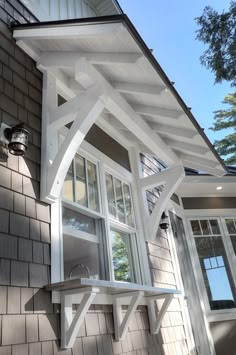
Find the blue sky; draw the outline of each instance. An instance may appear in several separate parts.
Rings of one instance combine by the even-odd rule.
[[[229,83],[214,84],[214,77],[212,73],[200,64],[199,58],[205,48],[203,44],[195,40],[197,26],[194,19],[201,14],[205,6],[209,5],[218,10],[228,9],[230,1],[228,0],[167,0],[147,0],[143,1],[131,0],[118,0],[123,10],[128,16],[148,46],[152,49],[154,55],[168,76],[170,80],[175,82],[175,87],[187,105],[192,108],[192,112],[199,123],[211,141],[222,138],[226,132],[214,132],[208,129],[212,124],[214,115],[213,111],[222,108],[222,100],[231,89]]]

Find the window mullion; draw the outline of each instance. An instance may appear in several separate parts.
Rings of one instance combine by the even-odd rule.
[[[85,167],[84,165],[85,171],[85,181],[86,187],[87,203],[87,207],[90,208],[89,193],[89,187],[88,178],[87,163],[87,159],[84,158]]]
[[[125,224],[129,225],[128,224],[127,217],[126,206],[124,194],[123,183],[122,181],[121,184],[122,196],[124,208],[125,222]]]
[[[76,202],[77,202],[76,199],[77,194],[76,187],[76,170],[75,159],[73,159],[72,163],[72,167],[73,183],[73,201]]]
[[[112,176],[113,186],[114,195],[115,203],[116,215],[116,219],[119,220],[118,213],[117,200],[116,191],[115,184],[115,180],[113,176],[111,175]]]

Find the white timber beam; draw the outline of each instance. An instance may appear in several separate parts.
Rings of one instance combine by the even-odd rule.
[[[61,292],[61,347],[64,349],[73,347],[76,338],[80,328],[84,320],[86,314],[95,297],[100,290],[92,287],[87,289],[73,290],[68,294],[68,292]],[[73,294],[79,294],[79,293],[83,295],[80,303],[74,316],[74,318],[72,314],[72,298]]]
[[[219,164],[219,166],[215,168],[211,168],[206,166],[202,166],[201,164],[198,164],[194,162],[188,160],[188,161],[183,159],[182,162],[182,163],[184,167],[188,167],[194,169],[198,171],[205,171],[203,172],[208,173],[211,175],[221,177],[226,173],[221,167]]]
[[[69,131],[51,164],[47,170],[47,190],[46,195],[48,199],[52,201],[56,200],[59,196],[68,170],[71,162],[79,147],[88,131],[97,119],[104,108],[106,97],[96,97],[96,96],[92,98],[88,97],[81,106],[77,115]]]
[[[37,62],[39,59],[41,55],[41,52],[35,47],[31,44],[29,45],[22,40],[17,40],[16,43],[21,49]]]
[[[157,201],[152,213],[148,218],[148,222],[149,230],[148,240],[151,241],[155,240],[161,217],[161,216],[167,205],[171,196],[176,190],[184,178],[185,177],[185,173],[184,169],[182,165],[178,165],[171,168],[164,170],[159,173],[140,179],[140,185],[143,190],[147,190],[156,187],[160,186],[164,186],[162,190],[161,194]]]
[[[114,89],[95,67],[84,58],[77,62],[75,67],[76,69],[75,71],[76,75],[75,79],[83,85],[83,82],[88,80],[87,76],[94,79],[95,82],[100,84],[103,88],[107,95],[106,108],[125,126],[142,142],[146,145],[152,150],[155,155],[159,156],[162,160],[166,161],[169,165],[173,165],[173,163],[179,162],[179,159],[157,134],[155,134],[139,115],[135,112],[128,102]],[[84,75],[86,72],[86,76]]]
[[[75,117],[81,114],[86,108],[86,106],[90,106],[91,102],[96,101],[100,98],[101,100],[103,95],[100,89],[96,86],[88,90],[73,98],[67,102],[53,110],[49,112],[49,124],[53,129],[58,129],[67,124],[74,121]]]
[[[181,111],[175,110],[167,108],[162,107],[158,107],[150,106],[139,104],[133,103],[132,106],[135,112],[136,112],[139,114],[153,117],[160,116],[176,119],[177,119],[184,113]]]
[[[164,138],[164,140],[166,143],[167,144],[173,148],[183,150],[188,152],[192,152],[198,154],[203,155],[210,151],[208,147],[204,147],[197,145],[192,144],[184,142],[177,141],[169,138]]]
[[[113,296],[114,300],[113,307],[114,327],[115,331],[115,340],[123,340],[125,337],[127,333],[129,324],[132,317],[137,308],[140,303],[141,298],[143,298],[145,292],[139,291],[135,292],[126,292],[122,294],[118,294]],[[122,314],[122,298],[125,297],[131,297],[131,300],[125,315],[123,319]]]
[[[62,26],[51,26],[53,25],[43,27],[33,28],[29,31],[28,29],[18,29],[14,30],[13,37],[16,39],[24,39],[22,40],[31,39],[29,40],[36,39],[54,39],[83,38],[96,38],[102,36],[106,36],[110,37],[117,33],[125,31],[125,29],[122,24],[116,23],[105,25],[103,24],[90,26],[92,25]]]
[[[148,121],[148,123],[153,130],[161,134],[168,135],[173,135],[178,137],[189,138],[193,138],[198,135],[197,129],[196,131],[183,128],[170,126],[157,123],[155,123],[152,121]]]
[[[148,310],[150,326],[150,330],[151,334],[158,334],[163,318],[174,296],[173,294],[166,294],[164,295],[149,297],[146,298],[149,299],[148,303]],[[158,315],[156,315],[154,301],[161,298],[164,298],[164,301],[159,311]]]
[[[159,95],[164,89],[165,91],[165,86],[151,85],[144,84],[140,83],[139,84],[135,83],[121,82],[116,81],[112,81],[111,84],[115,90],[116,89],[118,92],[125,93],[135,93],[140,94],[155,95]]]
[[[217,168],[215,167],[219,166],[219,162],[215,160],[212,160],[199,157],[192,155],[179,152],[178,153],[179,157],[183,160],[195,163],[200,165],[201,167],[202,165],[202,170],[205,166],[211,168]]]
[[[48,68],[63,67],[61,68],[69,67],[73,67],[77,61],[82,58],[86,58],[91,64],[102,65],[109,65],[132,64],[136,63],[139,58],[144,54],[140,53],[108,53],[110,52],[105,53],[93,52],[89,53],[83,52],[63,52],[57,51],[59,52],[43,52],[37,60],[37,65],[41,65]]]

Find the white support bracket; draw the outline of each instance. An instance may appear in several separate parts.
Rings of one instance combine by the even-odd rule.
[[[182,165],[177,165],[165,170],[164,170],[159,173],[140,179],[140,185],[143,191],[154,188],[159,186],[164,185],[164,187],[152,213],[148,218],[149,231],[148,240],[153,240],[156,238],[156,234],[160,221],[161,216],[167,205],[171,196],[176,190],[182,181],[185,176],[184,169]]]
[[[65,349],[73,346],[75,340],[81,325],[84,320],[86,314],[95,297],[100,290],[99,288],[93,287],[89,287],[82,289],[74,289],[67,291],[61,292],[61,348]],[[73,318],[72,311],[72,296],[79,293],[83,294],[81,302],[78,307]]]
[[[148,310],[150,326],[150,330],[151,334],[156,334],[158,333],[164,316],[174,296],[174,294],[164,294],[166,295],[162,295],[156,296],[158,295],[147,297],[148,301]],[[158,299],[159,299],[164,297],[164,301],[158,315],[156,315],[155,306],[154,302]]]
[[[113,295],[114,302],[113,303],[113,314],[114,320],[115,336],[115,340],[123,340],[125,337],[128,330],[129,323],[140,302],[141,298],[144,296],[144,292],[140,291],[135,291],[133,292],[126,292],[121,294]],[[130,303],[123,319],[122,318],[122,298],[126,297],[131,297]]]

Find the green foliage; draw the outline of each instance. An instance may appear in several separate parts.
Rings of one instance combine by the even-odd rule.
[[[121,235],[121,233],[115,232],[114,233],[113,231],[114,235],[112,242],[113,267],[115,275],[115,279],[118,281],[124,281],[129,282],[131,281],[130,276],[130,271],[129,262],[126,244]]]
[[[228,105],[229,109],[219,110],[215,111],[215,118],[214,116],[215,121],[212,128],[213,131],[217,131],[229,128],[233,128],[234,133],[226,135],[223,139],[214,142],[217,151],[222,157],[226,156],[225,163],[229,165],[236,165],[236,93],[233,93],[226,96],[223,103]]]
[[[224,80],[231,82],[231,86],[236,86],[236,1],[231,1],[229,9],[227,12],[219,13],[209,6],[205,7],[201,16],[196,18],[196,21],[200,28],[197,32],[197,39],[201,41],[209,47],[200,58],[202,64],[212,71],[215,76],[215,82],[218,83]]]

